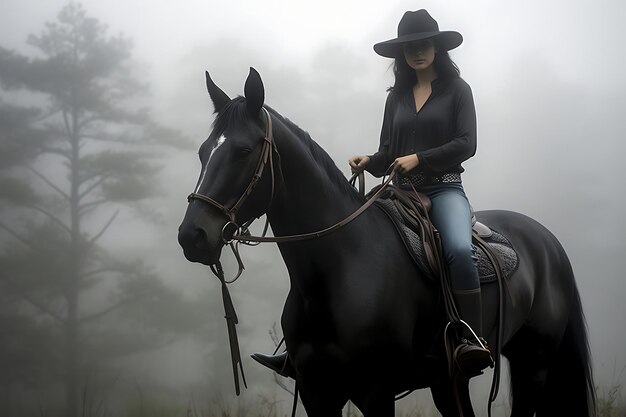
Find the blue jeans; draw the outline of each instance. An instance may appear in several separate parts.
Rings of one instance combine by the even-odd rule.
[[[439,232],[445,259],[449,268],[452,290],[469,290],[478,288],[480,284],[475,249],[472,244],[471,209],[461,183],[445,183],[433,185],[423,186],[416,189],[429,197],[433,203],[429,215],[433,224]]]

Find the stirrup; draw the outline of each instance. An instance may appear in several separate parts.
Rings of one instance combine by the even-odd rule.
[[[473,337],[473,340],[477,341],[479,346],[483,349],[490,351],[487,346],[487,344],[485,340],[477,335],[472,328],[468,323],[461,319],[459,322],[460,323],[466,327],[471,333]],[[466,339],[469,344],[473,344],[474,343],[467,338],[462,336],[461,340]]]
[[[453,360],[456,367],[460,372],[469,378],[480,375],[482,374],[484,369],[488,367],[493,368],[494,362],[490,351],[486,346],[486,342],[480,338],[476,339],[477,343],[466,338],[461,338],[453,352]]]

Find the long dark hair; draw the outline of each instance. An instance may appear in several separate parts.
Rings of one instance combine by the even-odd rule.
[[[401,49],[399,54],[395,59],[393,66],[394,77],[395,77],[394,85],[388,88],[386,91],[398,93],[407,89],[411,89],[417,82],[417,77],[414,69],[407,64],[404,54]],[[452,60],[449,55],[448,51],[437,51],[433,63],[435,71],[439,79],[445,81],[460,77],[460,71],[458,67]]]

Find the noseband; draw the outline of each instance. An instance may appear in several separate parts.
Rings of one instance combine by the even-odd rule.
[[[274,197],[275,189],[274,167],[273,154],[276,150],[273,134],[272,125],[272,120],[269,112],[265,108],[261,108],[266,116],[266,129],[263,146],[261,152],[253,177],[244,192],[230,209],[204,194],[193,192],[187,197],[189,203],[194,199],[203,201],[215,207],[223,213],[229,220],[222,229],[222,239],[225,244],[231,244],[235,235],[241,236],[246,234],[248,228],[255,218],[251,219],[242,226],[237,224],[236,217],[237,212],[251,194],[261,178],[265,168],[269,161],[271,176],[271,192],[270,199],[264,213],[268,210]],[[265,228],[267,231],[267,222]]]

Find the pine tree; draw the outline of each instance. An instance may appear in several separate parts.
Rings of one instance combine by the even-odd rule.
[[[4,251],[0,253],[0,322],[5,330],[0,341],[1,385],[35,386],[60,381],[65,393],[65,416],[78,416],[79,394],[88,364],[93,367],[95,354],[102,355],[100,361],[159,346],[173,340],[171,335],[188,332],[200,326],[195,307],[177,292],[165,286],[156,274],[139,261],[116,259],[99,243],[122,210],[137,209],[145,216],[146,201],[157,191],[155,176],[159,170],[158,158],[165,147],[186,145],[180,134],[153,121],[147,109],[136,108],[148,86],[133,73],[130,41],[122,36],[108,36],[105,25],[88,15],[80,5],[71,3],[62,9],[56,21],[47,24],[39,36],[31,35],[27,42],[37,51],[31,57],[0,47],[0,194]],[[94,296],[101,293],[104,287],[112,294],[107,300]],[[130,325],[142,322],[141,331]]]

